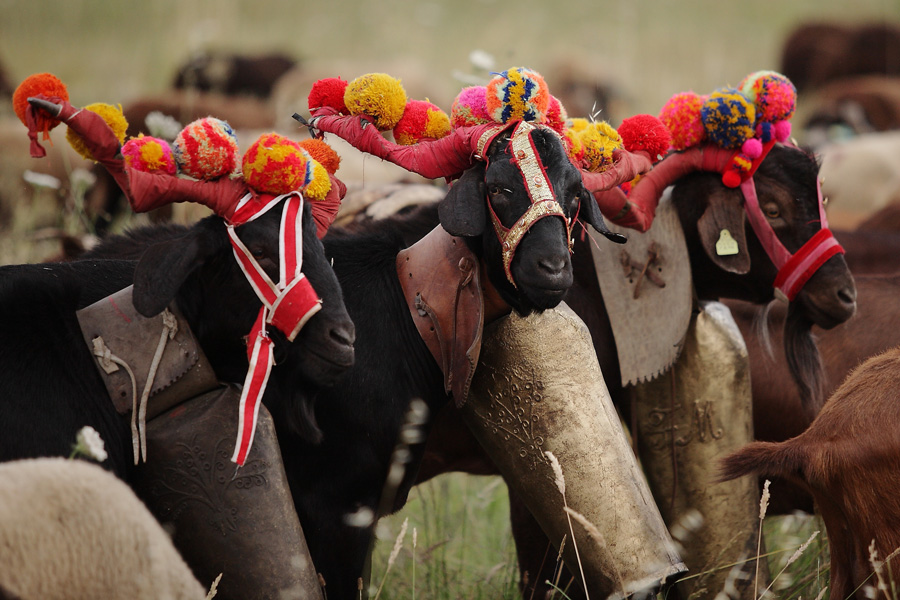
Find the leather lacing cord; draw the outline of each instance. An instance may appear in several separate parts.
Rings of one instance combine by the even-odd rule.
[[[93,353],[101,367],[108,374],[117,371],[119,366],[123,367],[129,376],[132,386],[132,407],[131,428],[135,466],[139,463],[139,458],[146,462],[146,419],[147,403],[163,353],[168,341],[174,338],[178,330],[178,323],[176,317],[166,308],[162,314],[162,329],[159,342],[148,372],[147,379],[139,401],[137,395],[137,382],[133,371],[125,361],[113,354],[100,335],[92,339]]]

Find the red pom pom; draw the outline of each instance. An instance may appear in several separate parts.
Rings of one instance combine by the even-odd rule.
[[[13,93],[13,105],[15,113],[24,125],[28,126],[26,118],[26,111],[30,105],[26,98],[40,96],[47,100],[55,102],[68,101],[69,97],[66,86],[55,76],[49,73],[38,73],[30,76],[23,80]],[[45,133],[45,138],[48,131],[60,124],[59,120],[48,116],[46,112],[37,109],[34,113],[37,130]]]
[[[322,107],[329,107],[335,109],[341,114],[348,114],[349,112],[344,101],[344,95],[348,82],[337,78],[324,78],[316,81],[313,85],[307,99],[307,106],[311,109]]]
[[[625,149],[631,152],[642,150],[647,152],[654,162],[658,160],[668,152],[672,142],[672,137],[670,131],[659,118],[648,114],[638,114],[623,120],[617,131],[622,138]]]
[[[727,187],[731,188],[735,188],[741,186],[741,177],[737,170],[729,169],[723,174],[722,179],[723,184]]]

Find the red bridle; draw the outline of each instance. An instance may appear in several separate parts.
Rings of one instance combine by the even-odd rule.
[[[762,155],[754,161],[748,176],[740,185],[745,202],[745,210],[752,227],[770,259],[778,270],[773,286],[777,298],[792,302],[804,285],[827,260],[836,254],[843,254],[844,250],[837,241],[828,227],[822,194],[820,181],[816,178],[819,219],[822,228],[806,242],[796,253],[792,253],[785,248],[764,216],[758,201],[753,175],[761,162],[776,143],[772,141],[764,145]]]

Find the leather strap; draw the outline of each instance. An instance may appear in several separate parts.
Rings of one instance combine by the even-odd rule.
[[[478,260],[467,247],[463,239],[449,235],[440,225],[417,243],[399,253],[396,262],[398,275],[411,315],[419,333],[444,374],[445,391],[451,394],[458,408],[465,403],[479,358],[485,317],[485,304]]]

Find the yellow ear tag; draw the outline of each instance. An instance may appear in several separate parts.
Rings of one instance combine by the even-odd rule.
[[[732,236],[728,229],[724,229],[720,231],[720,236],[716,244],[716,253],[720,256],[724,256],[735,255],[739,253],[739,247],[737,241]]]

